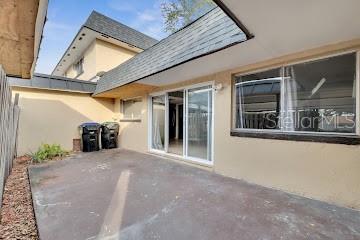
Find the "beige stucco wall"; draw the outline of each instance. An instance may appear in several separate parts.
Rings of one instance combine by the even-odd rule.
[[[85,51],[83,55],[84,59],[83,66],[83,73],[79,76],[77,76],[77,72],[73,69],[73,65],[71,65],[68,69],[65,74],[66,77],[71,78],[76,78],[82,80],[89,80],[94,77],[97,73],[96,64],[97,64],[96,57],[96,46],[97,42],[93,41]],[[78,61],[79,59],[75,60]]]
[[[135,51],[132,51],[121,47],[108,42],[103,41],[97,38],[96,43],[96,70],[97,72],[104,71],[108,71],[114,68],[124,62],[128,60],[137,54]]]
[[[66,77],[72,78],[76,77],[81,80],[90,80],[96,76],[96,74],[102,71],[108,71],[119,65],[124,62],[136,55],[137,53],[135,52],[105,41],[99,39],[95,39],[84,52],[83,72],[79,77],[71,64],[65,74]]]
[[[214,169],[217,173],[232,177],[244,179],[250,182],[259,184],[265,186],[283,190],[301,195],[334,203],[350,207],[360,208],[360,147],[337,144],[316,143],[275,140],[234,137],[230,137],[231,121],[231,76],[230,73],[216,76],[216,80],[222,82],[225,87],[221,92],[216,93],[215,102],[215,122],[216,126],[214,134],[215,140],[214,152],[215,156]]]
[[[20,116],[18,142],[18,154],[21,155],[35,151],[42,143],[59,144],[64,148],[68,150],[72,150],[72,139],[79,138],[78,127],[81,123],[88,122],[98,122],[111,121],[114,116],[113,112],[114,102],[112,99],[94,99],[88,94],[72,93],[57,91],[40,90],[23,88],[13,88],[13,94],[20,93],[19,105],[21,111]]]
[[[140,120],[136,122],[124,122],[119,120],[124,119],[123,115],[121,112],[120,99],[115,100],[115,110],[116,121],[120,121],[119,144],[120,147],[143,152],[147,152],[148,146],[147,148],[148,138],[148,129],[147,125],[148,121],[148,113],[147,109],[148,101],[146,96],[142,96],[142,108]]]
[[[64,75],[64,77],[73,78],[77,77],[76,76],[76,72],[73,68],[73,66],[70,66],[66,71]]]
[[[360,146],[351,146],[336,144],[301,142],[234,137],[230,137],[231,123],[231,77],[233,73],[250,71],[267,67],[294,62],[305,59],[352,49],[360,50],[360,45],[338,44],[340,45],[308,51],[291,55],[265,62],[254,64],[165,87],[156,90],[173,89],[183,86],[189,86],[195,83],[211,81],[222,83],[223,89],[215,93],[214,104],[214,165],[211,169],[220,174],[245,180],[254,183],[345,206],[360,209]],[[77,127],[80,123],[91,121],[101,122],[111,120],[120,121],[120,131],[119,142],[121,147],[143,152],[148,152],[148,95],[142,95],[142,110],[140,122],[123,122],[120,110],[120,100],[91,99],[90,95],[53,91],[13,88],[14,93],[20,93],[20,109],[19,152],[22,154],[35,149],[43,142],[50,143],[59,143],[69,150],[72,146],[72,139],[78,137]],[[134,97],[138,97],[134,88]]]
[[[337,52],[349,50],[349,45],[339,45],[335,47],[312,50],[261,63],[251,65],[169,86],[163,87],[156,90],[172,89],[201,82],[213,81],[223,84],[223,89],[215,94],[214,103],[215,110],[214,115],[214,165],[212,169],[217,173],[232,177],[246,180],[246,181],[312,198],[329,202],[344,206],[360,209],[360,146],[352,146],[337,144],[302,142],[235,137],[230,137],[231,123],[231,81],[232,73],[250,71],[261,68],[287,63]],[[147,96],[143,96],[144,101],[143,112],[143,120],[139,123],[128,123],[122,127],[120,138],[123,147],[146,152],[148,148],[148,111]],[[352,45],[350,49],[360,49],[353,46]]]

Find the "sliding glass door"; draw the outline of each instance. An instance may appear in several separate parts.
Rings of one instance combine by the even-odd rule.
[[[167,126],[168,132],[168,153],[174,154],[179,156],[183,156],[184,150],[184,140],[183,142],[184,133],[184,90],[179,91],[168,92],[168,122]]]
[[[213,90],[210,84],[205,86],[187,88],[151,97],[151,105],[150,109],[151,117],[151,122],[150,145],[151,150],[160,151],[164,153],[174,154],[195,161],[207,163],[211,163],[212,155],[212,137],[213,114],[212,110],[213,106]]]
[[[165,95],[160,95],[162,96],[158,96],[152,97],[152,105],[151,103],[152,109],[151,108],[152,118],[152,124],[151,143],[151,148],[155,150],[165,151],[165,138],[166,132],[165,128],[166,122],[166,99]]]
[[[212,90],[211,86],[207,86],[203,87],[190,89],[187,92],[187,113],[186,111],[187,122],[186,126],[187,126],[186,156],[190,158],[200,159],[202,160],[211,161],[212,139]]]

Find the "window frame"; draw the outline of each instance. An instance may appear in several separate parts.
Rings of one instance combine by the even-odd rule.
[[[82,58],[79,58],[77,62],[73,64],[73,68],[76,72],[76,77],[74,78],[76,78],[83,74],[84,72],[84,57],[80,57]],[[79,70],[82,70],[80,71],[78,71],[78,70],[79,67]]]
[[[239,73],[232,74],[231,87],[232,100],[231,103],[231,136],[246,137],[250,137],[270,139],[293,140],[337,143],[352,144],[360,144],[360,90],[360,50],[356,49],[345,51],[332,54],[323,55],[319,57],[308,58],[300,61],[292,61],[287,63],[261,68],[251,71],[246,71]],[[295,131],[289,131],[278,129],[258,129],[236,128],[236,89],[235,85],[236,81],[236,77],[246,76],[252,74],[254,74],[280,68],[281,76],[282,80],[284,77],[284,69],[287,67],[303,63],[309,63],[324,59],[350,54],[352,53],[356,55],[356,74],[355,85],[356,89],[355,110],[355,133],[323,132]],[[281,84],[281,91],[280,104],[282,110],[285,100],[284,96],[283,84]]]
[[[143,98],[139,96],[140,97],[135,97],[123,99],[118,100],[120,101],[120,112],[122,115],[120,122],[141,122],[141,111],[139,115],[140,116],[134,116],[130,118],[129,117],[125,117],[124,110],[124,102],[126,101],[130,101],[138,99],[140,101],[137,101],[143,103]]]

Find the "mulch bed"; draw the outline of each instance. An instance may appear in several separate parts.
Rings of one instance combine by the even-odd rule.
[[[34,215],[29,181],[27,172],[27,168],[31,162],[28,157],[20,157],[15,160],[12,172],[8,178],[5,187],[3,198],[3,203],[1,211],[0,235],[0,239],[16,239],[20,240],[24,239],[37,240],[38,236],[35,218]]]

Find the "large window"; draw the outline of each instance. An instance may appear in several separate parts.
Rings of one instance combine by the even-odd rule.
[[[166,128],[165,130],[166,122],[166,96],[164,95],[160,95],[162,96],[158,96],[152,97],[152,134],[151,139],[152,137],[152,149],[163,151],[165,150],[165,134]]]
[[[339,133],[352,134],[356,133],[356,100],[357,90],[356,71],[357,67],[356,52],[344,55],[326,58],[319,60],[282,67],[253,74],[235,76],[234,87],[234,124],[236,129],[273,130],[288,132],[308,132],[331,133]]]

